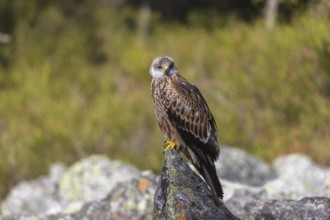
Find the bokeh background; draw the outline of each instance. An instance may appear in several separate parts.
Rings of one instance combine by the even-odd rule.
[[[200,88],[214,114],[218,127],[221,144],[236,146],[256,155],[270,163],[278,155],[299,152],[306,154],[322,165],[330,165],[330,2],[326,0],[168,0],[164,1],[102,0],[0,0],[0,198],[4,197],[10,187],[24,179],[29,179],[46,173],[50,164],[59,161],[70,164],[90,154],[107,154],[110,158],[127,161],[142,169],[160,170],[163,162],[162,146],[164,138],[160,132],[154,115],[150,87],[149,65],[155,56],[166,55],[173,57],[182,75]]]

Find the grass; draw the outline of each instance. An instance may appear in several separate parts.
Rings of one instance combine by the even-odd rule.
[[[159,20],[157,15],[152,16],[150,30],[144,39],[139,36],[138,13],[132,9],[124,8],[119,11],[107,8],[96,10],[88,23],[69,20],[55,8],[50,6],[33,25],[22,20],[16,28],[11,43],[3,47],[3,53],[11,65],[0,69],[0,153],[4,157],[0,161],[0,195],[4,196],[8,189],[21,180],[31,178],[47,172],[48,166],[55,161],[70,163],[91,154],[105,153],[111,158],[130,162],[142,169],[151,169],[157,172],[161,169],[163,159],[162,150],[163,139],[154,116],[150,87],[149,65],[155,56],[165,54],[173,57],[182,75],[200,88],[210,106],[218,125],[221,143],[240,147],[270,162],[278,155],[295,152],[305,153],[321,164],[330,165],[329,135],[330,131],[330,69],[329,65],[330,51],[329,19],[315,16],[311,11],[299,16],[290,24],[277,25],[271,33],[266,31],[261,20],[249,25],[233,20],[224,25],[218,17],[219,27],[215,21],[205,28],[196,22],[185,26],[175,23],[165,23]],[[194,21],[199,21],[194,14]]]

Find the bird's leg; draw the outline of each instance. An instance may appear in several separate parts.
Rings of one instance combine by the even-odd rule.
[[[165,153],[166,151],[170,149],[174,149],[176,146],[175,142],[168,140],[169,141],[165,141],[164,144],[164,148],[165,148],[163,152]]]

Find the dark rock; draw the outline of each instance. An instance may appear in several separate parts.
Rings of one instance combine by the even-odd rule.
[[[154,207],[154,218],[157,219],[225,219],[229,220],[233,219],[237,219],[225,206],[222,201],[217,198],[214,198],[206,183],[202,180],[200,176],[193,172],[189,166],[182,160],[179,154],[176,150],[170,150],[165,153],[165,164],[161,173],[155,196]]]
[[[259,201],[246,204],[245,209],[247,215],[243,219],[249,220],[260,219],[283,220],[296,220],[300,219],[321,220],[326,220],[330,219],[330,198],[322,197],[307,197],[298,201],[290,200],[271,200]]]
[[[224,179],[243,184],[254,186],[261,186],[270,180],[276,178],[276,172],[269,165],[258,158],[251,155],[241,150],[236,148],[222,147],[221,150],[219,159],[216,163],[217,172],[220,179]]]

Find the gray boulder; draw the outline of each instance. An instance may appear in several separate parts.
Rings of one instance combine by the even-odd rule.
[[[7,197],[1,204],[0,219],[10,220],[68,219],[101,219],[105,218],[118,219],[151,219],[153,214],[154,201],[157,179],[155,175],[147,171],[140,171],[128,164],[118,161],[111,160],[104,156],[92,156],[77,162],[68,168],[61,164],[56,164],[52,166],[48,175],[33,180],[21,182],[11,190]],[[317,165],[306,156],[299,154],[293,154],[277,158],[272,165],[268,165],[262,161],[240,150],[226,147],[221,152],[220,159],[217,163],[218,171],[224,190],[224,205],[238,217],[244,219],[248,218],[252,219],[256,216],[261,216],[265,219],[277,218],[273,212],[269,214],[267,210],[275,210],[286,213],[292,209],[290,218],[283,215],[280,219],[291,219],[296,215],[296,219],[300,218],[302,213],[292,211],[302,206],[307,214],[319,209],[320,218],[309,218],[313,219],[322,219],[322,215],[328,214],[326,205],[330,196],[330,168]],[[209,197],[209,191],[205,183],[197,176],[191,179],[190,170],[179,161],[177,161],[185,174],[181,176],[181,182],[169,182],[175,179],[172,173],[162,174],[162,176],[171,175],[164,179],[160,178],[160,182],[175,184],[180,187],[170,187],[163,184],[163,187],[171,190],[162,192],[173,193],[176,189],[179,196],[172,199],[178,199],[193,210],[202,208],[206,212],[213,212],[206,207],[212,207],[213,199]],[[158,207],[166,207],[164,201],[156,203],[155,209],[162,210]],[[192,202],[188,195],[192,195],[199,199]],[[205,201],[210,201],[210,206],[203,206]],[[190,191],[195,192],[198,186],[197,195],[192,193],[186,194]],[[162,197],[158,197],[158,201],[162,201]],[[155,195],[161,195],[161,190]],[[187,189],[187,191],[179,192],[183,189]]]
[[[275,170],[269,165],[264,162],[258,158],[251,155],[241,150],[236,148],[222,147],[221,150],[219,159],[216,163],[217,172],[220,179],[223,179],[247,185],[256,186],[262,186],[268,181],[275,178],[277,175]]]
[[[63,211],[68,212],[72,212],[80,209],[80,208],[85,202],[104,198],[109,193],[120,183],[132,180],[140,175],[140,171],[134,167],[121,161],[111,160],[105,156],[99,155],[93,155],[74,164],[65,171],[59,181],[58,195]]]
[[[131,165],[118,161],[112,161],[104,156],[91,156],[73,164],[68,170],[62,165],[56,165],[52,166],[50,174],[35,180],[22,182],[12,189],[8,196],[1,204],[1,212],[4,216],[0,219],[37,219],[104,219],[103,217],[107,216],[118,219],[151,219],[153,208],[153,198],[156,188],[156,176],[148,171],[139,171]]]
[[[138,178],[135,178],[129,181],[123,182],[118,184],[112,191],[108,196],[103,199],[90,202],[86,203],[80,210],[70,215],[69,214],[70,219],[77,219],[75,220],[86,219],[100,220],[109,219],[117,219],[146,220],[153,220],[153,195],[154,197],[156,183],[155,178],[147,175],[142,175]]]
[[[283,156],[276,159],[273,166],[278,173],[279,177],[273,180],[268,182],[264,185],[264,189],[267,189],[270,198],[281,199],[281,198],[292,199],[300,199],[304,197],[317,196],[325,196],[330,197],[330,168],[322,167],[314,163],[311,159],[304,155],[300,154],[290,154],[292,155]]]
[[[154,178],[149,175],[140,175],[139,177],[125,182],[119,183],[108,196],[103,199],[93,201],[85,202],[83,206],[78,210],[70,214],[63,212],[55,214],[38,214],[40,215],[22,214],[24,213],[0,217],[1,220],[77,220],[88,219],[98,220],[113,219],[124,220],[128,219],[137,220],[151,220],[153,215],[153,198],[155,191],[155,187],[156,183]]]
[[[269,200],[261,201],[257,201],[252,203],[248,203],[245,207],[245,215],[244,219],[248,220],[263,219],[282,220],[286,219],[291,220],[299,220],[303,219],[318,220],[325,220],[330,219],[330,198],[322,197],[316,197],[312,198],[305,198],[297,201],[291,200],[275,200],[267,201]]]
[[[262,186],[252,186],[236,183],[226,181],[222,181],[224,186],[225,198],[225,203],[229,209],[230,209],[239,217],[244,219],[246,212],[244,208],[247,203],[254,204],[257,202],[270,201],[276,200],[278,204],[285,199],[292,200],[298,200],[307,197],[319,197],[321,196],[330,197],[330,186],[329,182],[330,176],[330,169],[328,168],[322,167],[314,163],[306,156],[299,154],[290,154],[292,155],[282,156],[275,160],[272,168],[278,175],[275,179],[271,179]]]
[[[11,190],[7,197],[1,204],[1,213],[4,215],[13,215],[17,214],[22,215],[28,214],[26,215],[50,214],[53,214],[62,211],[61,205],[58,199],[58,183],[62,175],[66,168],[63,164],[59,163],[51,165],[50,171],[48,176],[42,176],[34,180],[26,181],[21,182]]]

